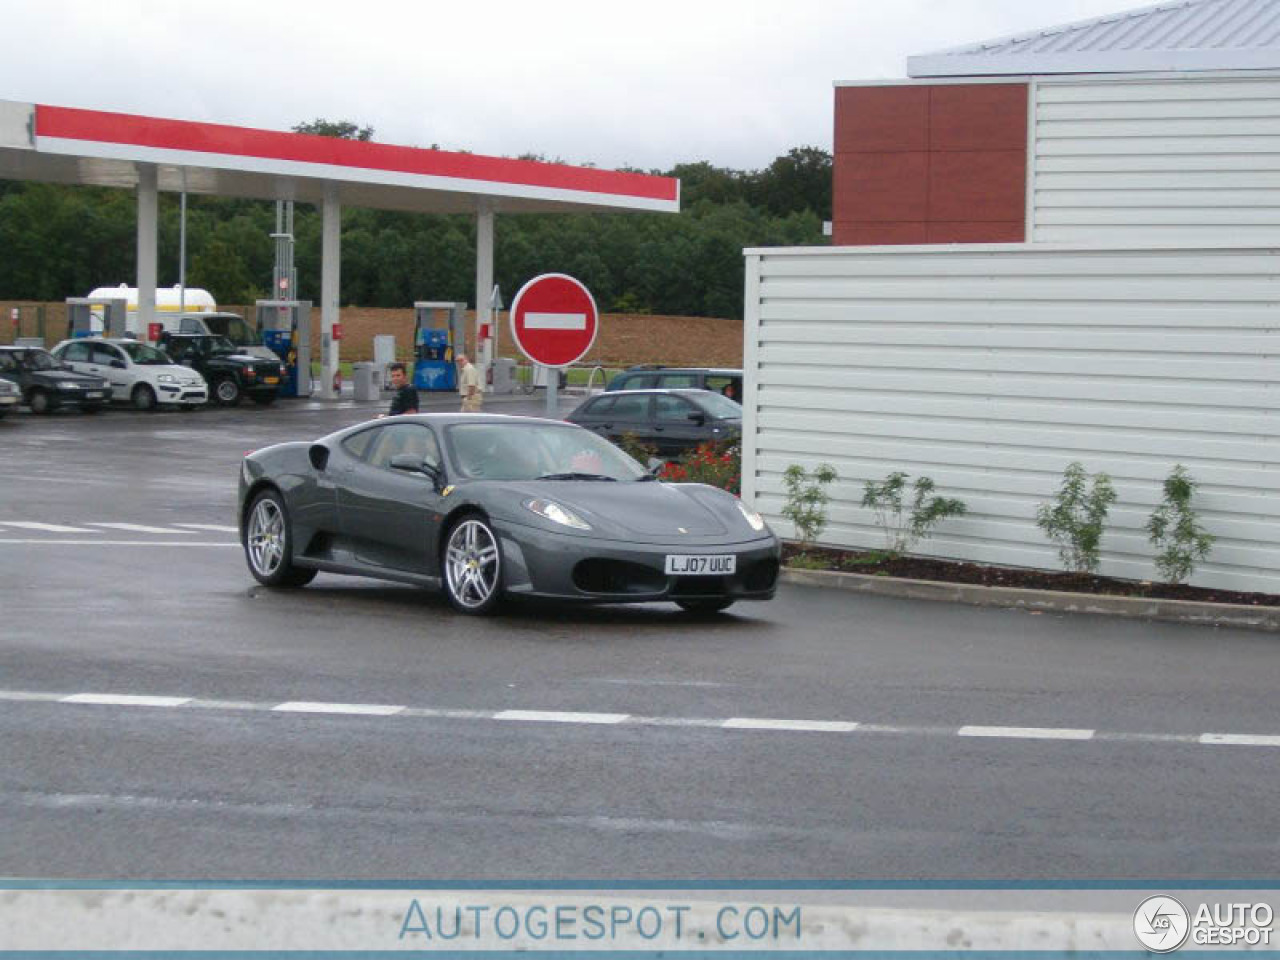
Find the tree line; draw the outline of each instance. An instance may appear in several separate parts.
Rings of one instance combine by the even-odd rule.
[[[823,149],[804,147],[791,150],[761,171],[737,171],[702,162],[681,164],[668,171],[645,171],[681,179],[683,208],[679,214],[613,214],[499,215],[495,221],[495,277],[508,301],[527,279],[544,272],[565,272],[583,280],[605,312],[741,317],[743,298],[743,247],[823,244],[822,221],[831,215],[831,156]],[[97,286],[134,283],[136,201],[132,191],[0,179],[0,300],[54,301],[84,295]],[[475,218],[347,208],[342,211],[341,304],[400,308],[422,299],[471,301],[475,293]],[[275,204],[249,199],[188,196],[187,285],[208,289],[219,303],[242,304],[269,297],[274,256]],[[295,208],[295,257],[300,298],[319,300],[321,215],[318,209],[302,203]],[[178,281],[179,197],[162,193],[160,200],[158,284],[165,287]],[[351,139],[370,139],[372,129],[332,123]],[[313,124],[302,124],[299,132],[324,132]]]

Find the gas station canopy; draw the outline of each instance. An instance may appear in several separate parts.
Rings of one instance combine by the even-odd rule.
[[[160,190],[322,204],[326,185],[337,186],[342,205],[425,213],[475,213],[482,203],[498,213],[613,211],[678,212],[679,180],[658,176],[248,128],[0,100],[0,178],[128,188],[139,186],[138,165],[154,165]]]

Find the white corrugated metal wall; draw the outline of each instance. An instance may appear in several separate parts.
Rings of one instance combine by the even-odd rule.
[[[1258,76],[1110,79],[1042,78],[1032,81],[1032,122],[1029,133],[1029,236],[1033,242],[1145,245],[1169,243],[1258,245],[1280,242],[1280,77],[1272,73]]]
[[[839,472],[824,543],[855,548],[881,545],[871,514],[859,506],[863,482],[899,469],[933,477],[943,494],[964,498],[971,515],[947,522],[915,552],[991,563],[1058,568],[1057,553],[1033,523],[1036,505],[1051,499],[1070,460],[1112,475],[1119,495],[1104,542],[1104,574],[1144,579],[1155,576],[1144,526],[1170,468],[1181,461],[1203,485],[1198,508],[1218,543],[1194,584],[1280,593],[1280,439],[1277,435],[1280,305],[1280,255],[1268,249],[1101,250],[1043,245],[747,250],[745,427],[743,492],[785,536],[781,474],[792,462],[808,467],[829,461]]]

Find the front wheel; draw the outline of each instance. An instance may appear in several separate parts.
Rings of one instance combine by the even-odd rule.
[[[711,614],[720,612],[729,608],[735,601],[731,599],[703,599],[699,600],[676,600],[677,605],[687,612],[701,614]]]
[[[317,571],[294,566],[291,554],[291,526],[282,496],[273,489],[258,495],[251,505],[245,531],[244,546],[247,561],[251,574],[262,584],[274,587],[301,587],[313,580]]]
[[[241,399],[241,388],[234,378],[227,377],[217,381],[213,387],[213,396],[216,403],[225,406],[237,406]]]
[[[157,404],[156,394],[151,387],[145,384],[140,384],[133,391],[131,395],[131,402],[135,409],[146,411],[154,410]]]
[[[462,518],[450,531],[444,551],[443,559],[445,591],[451,604],[460,612],[473,615],[488,614],[496,608],[501,598],[502,557],[497,537],[485,519],[474,514]]]
[[[32,412],[38,414],[45,414],[50,412],[52,406],[48,395],[43,389],[33,389],[29,395],[28,399],[28,403]]]

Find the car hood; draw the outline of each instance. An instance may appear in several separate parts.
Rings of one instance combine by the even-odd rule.
[[[641,540],[689,536],[720,537],[739,532],[739,539],[750,539],[750,530],[737,531],[728,525],[736,518],[725,513],[725,505],[733,509],[731,502],[719,503],[727,495],[700,485],[682,485],[657,482],[566,481],[534,481],[506,485],[520,502],[538,498],[553,500],[570,509],[593,527],[589,535]],[[519,512],[509,518],[522,523],[536,522],[532,514],[515,504]]]
[[[41,370],[30,372],[30,378],[33,383],[50,384],[61,381],[78,383],[85,386],[100,387],[108,383],[105,379],[96,375],[70,370]]]

